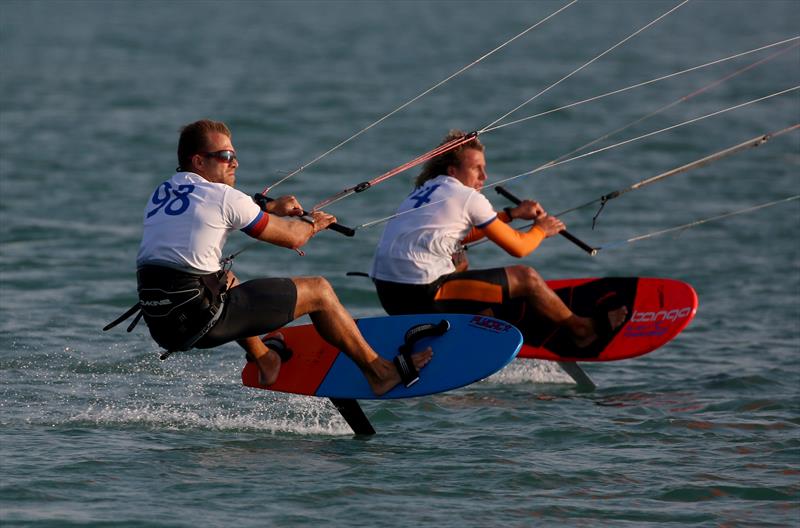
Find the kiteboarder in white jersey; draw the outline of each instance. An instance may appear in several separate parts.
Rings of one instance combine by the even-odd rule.
[[[531,328],[530,316],[543,316],[568,332],[575,346],[584,347],[620,326],[627,316],[627,308],[601,304],[593,317],[582,317],[573,313],[535,270],[528,266],[518,265],[489,269],[469,270],[462,245],[485,236],[515,257],[521,258],[535,250],[544,239],[554,236],[565,229],[563,222],[554,216],[549,216],[538,202],[527,200],[498,214],[480,191],[487,178],[484,146],[475,138],[428,161],[416,181],[416,187],[398,208],[398,213],[387,225],[378,245],[370,275],[375,283],[381,304],[389,314],[449,312],[487,314],[516,324],[525,336]],[[515,218],[535,220],[535,225],[526,231],[518,231],[507,225]],[[465,132],[454,130],[442,141],[441,146],[466,136]]]
[[[177,173],[157,187],[144,210],[144,231],[137,259],[139,306],[154,340],[169,352],[193,348],[211,348],[235,340],[259,366],[264,384],[269,385],[277,379],[282,359],[287,361],[285,346],[278,340],[263,342],[259,336],[277,329],[307,313],[321,337],[348,354],[361,369],[376,395],[382,395],[400,382],[408,383],[431,358],[431,349],[390,361],[380,357],[363,338],[352,318],[339,301],[328,281],[321,277],[266,278],[241,282],[221,265],[222,249],[230,231],[240,230],[256,239],[295,250],[305,244],[318,232],[336,221],[333,216],[318,210],[300,219],[302,208],[294,196],[284,196],[267,203],[263,209],[250,197],[234,188],[236,170],[239,164],[228,127],[220,122],[201,120],[183,127],[179,141]]]

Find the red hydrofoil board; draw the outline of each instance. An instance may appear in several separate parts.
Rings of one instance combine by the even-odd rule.
[[[694,317],[698,306],[697,294],[689,284],[673,279],[632,277],[628,278],[598,278],[556,280],[546,282],[575,314],[590,317],[621,306],[627,306],[628,314],[624,323],[610,334],[583,348],[578,348],[564,330],[534,314],[527,313],[521,321],[514,322],[523,333],[524,343],[517,357],[561,361],[610,361],[626,359],[646,354],[666,344],[682,331]]]
[[[424,338],[414,344],[414,351],[420,351],[429,346],[433,349],[433,359],[419,372],[419,381],[407,389],[401,384],[379,398],[375,396],[363,374],[348,356],[322,339],[312,325],[285,327],[279,330],[294,355],[282,365],[277,381],[268,387],[260,384],[258,366],[250,361],[241,373],[244,386],[276,391],[340,399],[389,399],[421,396],[455,389],[485,378],[501,369],[514,359],[522,343],[522,335],[513,325],[490,317],[460,314],[429,314],[366,318],[355,321],[365,339],[380,356],[390,360],[396,356],[408,330],[420,324],[436,324],[445,319],[451,328],[441,336]]]

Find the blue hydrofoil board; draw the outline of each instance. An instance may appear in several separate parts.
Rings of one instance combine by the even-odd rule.
[[[436,325],[446,319],[450,328],[441,336],[423,338],[413,345],[413,351],[420,351],[429,345],[433,350],[433,358],[420,372],[419,381],[407,389],[401,384],[380,397],[375,396],[361,371],[348,356],[323,340],[311,324],[283,328],[279,330],[294,355],[282,365],[277,381],[268,387],[260,384],[258,366],[250,361],[241,373],[244,386],[269,390],[337,399],[390,399],[423,396],[455,389],[483,379],[500,370],[515,358],[522,344],[522,335],[515,327],[503,321],[486,316],[457,314],[432,314],[366,318],[356,320],[357,326],[367,341],[380,356],[390,360],[398,354],[399,347],[404,344],[406,333],[417,325],[430,324]]]

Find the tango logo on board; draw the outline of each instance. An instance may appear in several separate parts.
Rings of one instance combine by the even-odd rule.
[[[630,324],[626,325],[624,335],[628,337],[658,337],[667,334],[673,326],[669,324],[678,320],[687,318],[692,315],[693,307],[685,307],[679,309],[665,310],[649,312],[644,312],[634,311],[630,320]]]
[[[631,322],[646,322],[669,321],[675,321],[679,319],[685,318],[690,316],[693,308],[689,307],[679,309],[673,309],[668,311],[664,310],[656,312],[642,312],[634,311]]]

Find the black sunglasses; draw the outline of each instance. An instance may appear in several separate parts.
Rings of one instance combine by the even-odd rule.
[[[237,160],[236,152],[232,150],[219,150],[221,151],[199,153],[207,158],[214,158],[221,162],[230,163],[235,160]]]

